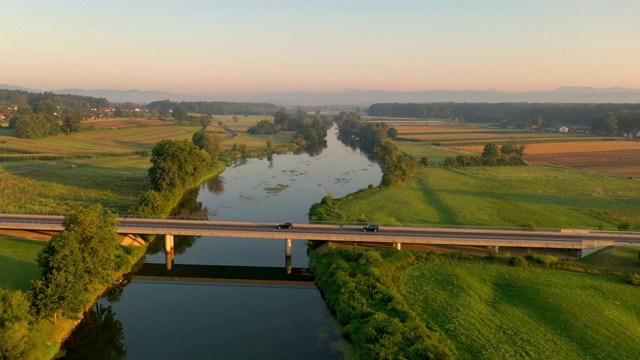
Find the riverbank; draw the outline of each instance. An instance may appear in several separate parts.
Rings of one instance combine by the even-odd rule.
[[[64,352],[59,351],[64,340],[73,332],[84,316],[78,313],[78,317],[70,318],[60,318],[54,324],[50,319],[42,318],[32,323],[25,346],[27,350],[21,357],[25,359],[32,359],[36,360],[56,358],[64,356]],[[138,236],[120,235],[120,245],[126,249],[125,253],[128,259],[127,264],[120,274],[114,274],[114,278],[120,279],[104,288],[98,289],[89,298],[98,299],[113,286],[119,286],[128,273],[132,271],[137,263],[145,258],[146,242]],[[49,241],[53,233],[47,232],[10,231],[0,231],[0,236],[8,239],[27,239],[31,241],[44,242]],[[224,170],[226,166],[213,167],[201,180],[203,182],[217,175]],[[30,255],[31,260],[29,262],[36,272],[39,271],[35,262],[41,247],[34,247],[37,251]],[[26,283],[37,278],[34,272],[24,271],[20,272],[30,279],[23,279],[22,283]],[[95,299],[85,305],[85,312],[93,307]],[[173,208],[179,201],[178,197],[172,206]],[[28,290],[23,287],[19,290],[24,292]],[[183,192],[189,190],[184,188]]]
[[[640,339],[640,320],[634,315],[640,312],[640,303],[634,300],[640,296],[640,287],[628,284],[625,276],[616,269],[597,267],[582,262],[531,255],[517,259],[476,257],[465,253],[446,254],[378,249],[351,249],[329,248],[312,255],[312,269],[316,276],[316,283],[330,309],[344,329],[344,336],[353,343],[359,358],[451,358],[474,359],[535,358],[571,359],[628,359],[640,357],[637,344]],[[620,263],[615,252],[607,252],[608,260],[599,260],[600,264]],[[632,265],[638,273],[640,267],[636,257]]]

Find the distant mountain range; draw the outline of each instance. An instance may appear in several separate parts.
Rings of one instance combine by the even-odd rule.
[[[271,103],[284,106],[325,106],[338,105],[367,107],[374,103],[422,103],[445,102],[492,103],[509,102],[554,103],[640,103],[640,89],[623,88],[619,87],[605,88],[581,87],[562,87],[551,91],[506,92],[493,89],[485,90],[469,90],[451,91],[445,90],[423,91],[401,91],[361,90],[351,89],[335,92],[293,92],[281,93],[277,92],[267,93],[223,93],[206,95],[180,94],[159,91],[121,90],[90,90],[76,89],[46,90],[59,94],[70,94],[105,98],[114,103],[130,102],[137,103],[147,103],[159,100],[186,101],[215,101]],[[45,91],[0,84],[0,89],[23,90],[33,92],[40,92]]]

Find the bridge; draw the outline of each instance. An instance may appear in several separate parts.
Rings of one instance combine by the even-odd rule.
[[[362,227],[354,225],[296,224],[290,229],[279,229],[275,223],[263,223],[174,219],[156,219],[129,217],[119,218],[118,234],[144,234],[165,235],[165,252],[170,253],[173,249],[173,236],[179,235],[221,237],[285,239],[285,257],[291,257],[291,240],[312,240],[345,243],[359,243],[390,244],[399,251],[404,244],[493,247],[496,251],[501,247],[563,249],[575,250],[576,257],[582,257],[604,247],[614,245],[640,245],[640,233],[571,229],[563,229],[540,231],[526,231],[519,229],[420,227],[381,227],[379,232],[363,232]],[[46,231],[62,231],[63,216],[55,215],[0,214],[0,229],[13,230]]]
[[[286,272],[280,267],[231,266],[217,265],[191,265],[183,264],[175,265],[170,269],[166,269],[165,264],[151,263],[146,263],[136,270],[132,280],[157,281],[198,282],[249,285],[267,285],[276,286],[285,285],[308,286],[314,286],[314,281],[313,276],[308,268],[290,268],[290,264]]]

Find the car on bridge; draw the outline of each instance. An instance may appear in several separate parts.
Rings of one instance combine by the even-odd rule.
[[[371,231],[375,232],[379,231],[379,226],[374,224],[370,224],[365,226],[362,228],[362,231],[366,232],[367,231]]]
[[[293,228],[293,224],[289,222],[286,222],[278,225],[278,229],[291,229]]]

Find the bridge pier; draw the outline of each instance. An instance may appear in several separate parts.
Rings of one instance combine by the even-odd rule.
[[[399,250],[401,250],[401,243],[397,242],[398,243],[393,243],[393,245],[394,249]]]
[[[170,251],[172,252],[165,253],[166,267],[167,270],[171,270],[175,258],[175,254],[174,251]]]
[[[292,254],[292,240],[290,239],[286,239],[285,246],[285,256],[288,258],[290,258]]]
[[[285,266],[286,274],[291,274],[292,272],[292,263],[291,258],[292,257],[288,256],[286,257],[285,258]]]
[[[170,253],[173,251],[174,247],[174,239],[173,235],[169,234],[166,234],[165,237],[165,251],[166,253]]]
[[[499,246],[488,246],[487,248],[488,254],[498,255],[499,253]]]

